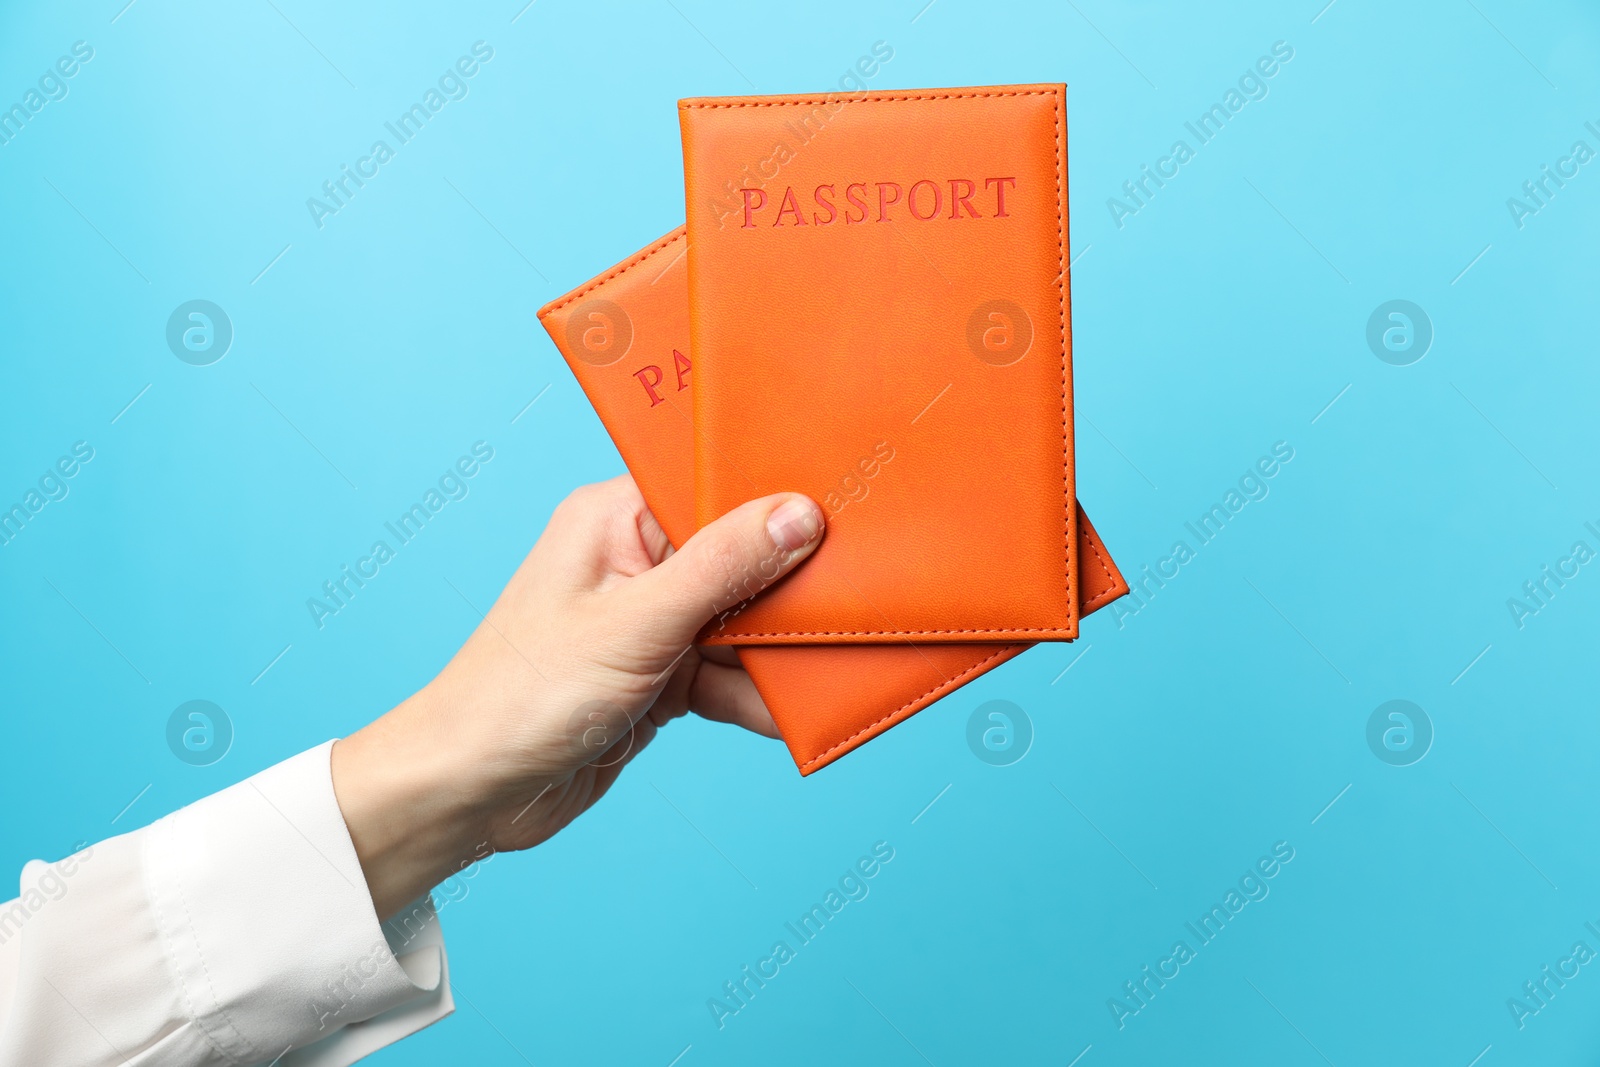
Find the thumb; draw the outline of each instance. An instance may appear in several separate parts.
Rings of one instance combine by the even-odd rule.
[[[782,493],[747,502],[702,528],[679,549],[653,568],[630,581],[642,617],[649,619],[657,637],[677,650],[689,644],[707,622],[772,585],[811,554],[822,538],[824,525],[822,511],[810,498],[796,493]]]

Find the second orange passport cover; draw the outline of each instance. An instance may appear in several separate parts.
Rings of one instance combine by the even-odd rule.
[[[541,310],[539,316],[598,413],[657,519],[675,546],[695,531],[693,468],[695,435],[689,398],[692,373],[685,232],[682,227]],[[902,644],[860,644],[742,647],[738,651],[802,774],[811,773],[1029,647],[1025,644]],[[1078,511],[1080,551],[1085,563],[1082,614],[1089,614],[1128,590],[1086,516]],[[834,502],[819,501],[830,512],[870,501],[873,480],[859,475]],[[891,470],[898,455],[885,461]]]
[[[1069,325],[1065,87],[1058,84],[796,96],[686,99],[679,104],[688,213],[690,339],[696,352],[697,520],[706,523],[744,500],[782,490],[802,491],[819,501],[852,488],[868,472],[871,496],[839,511],[805,569],[713,622],[702,639],[717,644],[964,642],[1063,640],[1077,636],[1079,600]],[[773,162],[730,192],[728,179],[750,172],[751,161]]]

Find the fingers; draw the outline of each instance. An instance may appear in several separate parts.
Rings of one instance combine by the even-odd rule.
[[[752,681],[743,669],[698,660],[698,650],[691,648],[689,656],[696,659],[681,666],[654,704],[625,734],[625,738],[589,761],[595,777],[596,799],[605,792],[627,764],[631,762],[667,723],[691,710],[709,720],[737,726],[769,738],[780,736]]]
[[[748,674],[737,663],[737,657],[730,655],[730,665],[714,661],[710,656],[722,652],[732,653],[733,649],[716,649],[691,646],[654,703],[641,721],[658,728],[691,710],[707,720],[736,725],[768,737],[779,736],[769,712]]]
[[[671,550],[669,539],[653,513],[646,508],[639,514],[637,523],[641,538],[649,555],[652,565],[659,564]]]
[[[633,609],[650,619],[659,640],[668,647],[683,647],[709,620],[776,582],[806,558],[821,541],[824,517],[814,502],[801,494],[783,493],[745,503],[699,531],[676,552],[630,582]]]
[[[532,553],[543,561],[547,571],[583,588],[593,587],[614,572],[637,573],[648,569],[656,560],[649,557],[653,547],[645,518],[650,514],[631,476],[623,475],[606,481],[579,486],[556,506]]]
[[[770,738],[778,738],[779,734],[769,712],[748,675],[743,669],[724,666],[704,660],[700,665],[688,695],[690,708],[703,717],[715,721],[736,725]]]
[[[703,658],[728,667],[741,667],[741,662],[736,649],[729,646],[697,646],[697,651]]]

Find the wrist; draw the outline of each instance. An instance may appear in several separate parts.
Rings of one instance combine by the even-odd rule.
[[[381,922],[450,876],[487,853],[487,804],[475,782],[470,761],[463,759],[436,710],[432,690],[427,687],[363,729],[335,743],[331,756],[334,791]]]

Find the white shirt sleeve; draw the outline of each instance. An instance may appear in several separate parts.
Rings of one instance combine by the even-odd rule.
[[[381,926],[331,785],[330,741],[134,832],[108,839],[52,865],[34,859],[22,871],[18,898],[0,906],[0,1067],[343,1067],[436,1021],[453,1011],[442,932],[431,901],[426,897]]]

